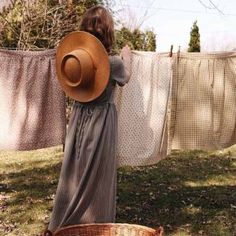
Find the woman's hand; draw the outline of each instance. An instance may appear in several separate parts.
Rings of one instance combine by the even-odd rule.
[[[127,80],[129,80],[131,75],[131,50],[129,46],[127,44],[126,46],[122,48],[120,55],[123,61],[125,69],[125,73],[127,78]]]
[[[130,47],[126,44],[127,45],[123,47],[121,51],[120,55],[123,60],[126,60],[131,58],[131,51]]]

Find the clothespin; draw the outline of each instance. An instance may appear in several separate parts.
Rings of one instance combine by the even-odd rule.
[[[171,45],[169,55],[169,57],[172,57],[173,53],[173,45]]]
[[[178,48],[177,57],[177,61],[179,61],[180,53],[180,47],[181,49],[180,45]]]
[[[180,50],[181,46],[179,46],[178,49],[178,54],[180,54]]]

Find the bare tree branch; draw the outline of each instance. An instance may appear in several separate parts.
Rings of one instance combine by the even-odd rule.
[[[149,14],[149,10],[153,8],[152,7],[156,0],[152,0],[148,5],[148,7],[145,7],[141,8],[141,7],[139,8],[143,10],[145,9],[144,13],[139,14],[139,17],[137,17],[137,16],[131,7],[127,4],[122,2],[122,0],[119,0],[119,3],[122,7],[122,11],[125,12],[126,17],[125,21],[127,21],[126,24],[130,30],[136,29],[141,27],[145,21],[151,17],[156,14]]]
[[[150,18],[152,15],[148,15],[149,11],[148,12],[148,8],[147,8],[142,18],[140,23],[139,24],[138,28],[140,28],[146,20]],[[150,4],[150,9],[152,7],[156,0],[153,0]]]
[[[224,15],[224,13],[216,6],[212,0],[209,0],[209,1],[215,9],[219,12]]]
[[[203,7],[207,9],[214,9],[211,7],[206,5],[202,0],[198,0]]]
[[[204,6],[204,8],[208,9],[212,9],[210,10],[215,9],[216,10],[223,15],[224,15],[224,12],[220,9],[218,7],[212,0],[208,0],[211,6],[207,6],[202,0],[198,0],[199,3],[203,6]]]

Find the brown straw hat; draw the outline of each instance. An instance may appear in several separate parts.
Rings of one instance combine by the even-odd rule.
[[[70,97],[80,102],[88,102],[93,100],[100,96],[106,87],[109,79],[110,73],[110,67],[108,55],[104,46],[96,37],[89,33],[81,31],[77,31],[69,34],[62,40],[57,48],[56,59],[56,70],[58,79],[61,86],[64,92]]]

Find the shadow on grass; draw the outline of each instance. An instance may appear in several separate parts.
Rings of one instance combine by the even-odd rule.
[[[233,235],[236,221],[236,159],[230,157],[226,155],[222,156],[213,155],[209,156],[207,152],[196,151],[190,152],[173,152],[171,156],[155,165],[147,168],[122,168],[119,170],[118,199],[118,208],[117,221],[142,224],[152,227],[163,225],[167,234],[176,233],[182,228],[187,235]]]
[[[118,169],[118,187],[117,222],[133,223],[140,224],[152,227],[156,227],[160,225],[164,226],[167,235],[175,234],[183,230],[186,234],[181,235],[233,235],[236,219],[236,159],[226,155],[210,155],[206,152],[198,151],[190,152],[174,152],[167,158],[152,166],[135,168],[126,167]],[[58,161],[50,164],[50,161],[33,161],[27,167],[11,171],[0,175],[3,184],[0,190],[0,195],[10,195],[11,197],[4,200],[7,207],[2,216],[0,216],[0,221],[4,221],[4,218],[10,221],[17,221],[23,224],[26,220],[28,225],[40,223],[42,227],[48,222],[49,218],[45,220],[33,218],[29,215],[37,209],[41,207],[46,207],[47,214],[51,212],[53,196],[55,194],[60,170],[60,158]],[[20,209],[22,210],[22,214],[13,216],[10,215]],[[27,218],[31,217],[31,221],[27,221]],[[8,206],[11,210],[6,210]]]
[[[43,231],[47,225],[52,208],[53,197],[56,191],[61,164],[58,162],[51,164],[46,161],[32,161],[30,165],[27,165],[27,169],[23,164],[21,171],[19,168],[15,173],[13,170],[3,174],[0,174],[1,185],[0,192],[0,209],[3,211],[0,215],[0,235],[9,235],[35,235]]]
[[[45,163],[42,161],[32,162],[32,167],[28,169],[23,170],[18,172],[13,172],[6,174],[1,174],[0,179],[5,183],[1,189],[0,188],[0,192],[11,193],[15,192],[15,200],[10,203],[17,204],[22,197],[41,198],[48,198],[51,194],[55,193],[55,189],[56,189],[59,176],[60,169],[61,167],[61,163],[57,163],[52,165],[45,165],[42,167],[33,167],[41,163]]]

